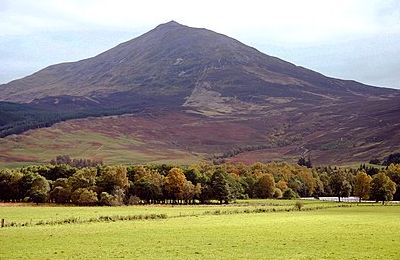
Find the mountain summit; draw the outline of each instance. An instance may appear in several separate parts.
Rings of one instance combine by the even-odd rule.
[[[274,57],[266,55],[229,37],[209,30],[189,27],[180,24],[174,21],[170,21],[132,40],[128,41],[94,57],[76,62],[71,62],[50,66],[32,75],[0,86],[0,100],[25,103],[50,96],[104,97],[114,93],[127,92],[156,95],[178,95],[184,97],[190,96],[195,88],[206,89],[230,96],[235,96],[241,99],[247,99],[249,95],[258,99],[266,97],[314,98],[318,97],[339,98],[357,95],[378,95],[391,93],[391,91],[367,87],[356,82],[336,80],[297,66]]]
[[[375,155],[383,156],[391,151],[400,147],[400,93],[396,90],[369,86],[353,81],[332,78],[268,55],[227,36],[203,28],[191,28],[171,20],[136,38],[121,44],[92,58],[50,66],[29,76],[0,86],[0,130],[0,136],[23,132],[27,129],[48,126],[63,120],[93,116],[132,114],[139,119],[129,133],[135,132],[140,138],[147,136],[146,142],[152,140],[165,144],[167,148],[193,153],[207,154],[214,153],[226,158],[236,157],[240,154],[252,153],[252,157],[257,158],[255,154],[262,155],[262,159],[273,159],[272,154],[282,157],[295,157],[302,153],[311,151],[318,161],[331,160],[336,156],[337,161],[357,161]],[[150,136],[148,131],[136,133],[140,126],[151,124],[145,120],[153,120],[154,116],[163,124],[153,128]],[[116,125],[125,123],[112,121]]]

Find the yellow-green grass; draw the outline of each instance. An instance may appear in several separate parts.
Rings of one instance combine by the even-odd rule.
[[[58,124],[50,128],[44,128],[26,132],[26,133],[16,136],[10,136],[0,140],[0,167],[20,166],[27,164],[44,163],[48,162],[56,156],[67,154],[75,158],[86,158],[101,159],[106,163],[113,164],[133,162],[134,163],[168,163],[173,162],[179,164],[185,164],[197,161],[199,160],[198,154],[193,154],[181,149],[163,143],[152,141],[147,142],[145,138],[140,138],[133,133],[128,134],[120,131],[116,131],[112,134],[107,132],[108,126],[100,125],[89,128],[84,124],[80,130],[80,123],[87,121],[81,120],[74,120]]]
[[[113,207],[89,207],[67,206],[57,205],[51,204],[47,205],[23,204],[11,204],[5,203],[0,205],[0,218],[5,219],[6,223],[28,223],[34,225],[41,221],[49,221],[62,220],[70,218],[78,218],[83,221],[102,216],[125,216],[138,215],[161,214],[165,214],[169,217],[196,215],[212,214],[218,211],[227,214],[234,212],[253,211],[257,209],[274,209],[279,210],[292,209],[297,201],[290,200],[257,199],[259,200],[238,200],[232,204],[224,205],[213,204],[209,205],[141,205]],[[334,202],[326,202],[307,200],[303,200],[304,209],[319,207],[327,207],[339,205]]]
[[[22,227],[0,229],[0,259],[52,259],[56,258],[73,259],[112,259],[116,258],[137,259],[400,259],[400,253],[398,249],[400,245],[399,221],[400,207],[394,206],[365,206],[346,208],[332,208],[313,211],[303,211],[251,214],[217,215],[205,215],[157,220],[125,221],[106,223],[92,223],[68,225]],[[120,208],[108,208],[109,212]]]

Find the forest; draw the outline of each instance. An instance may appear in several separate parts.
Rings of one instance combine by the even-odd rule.
[[[165,165],[104,165],[98,161],[78,159],[72,159],[68,157],[59,157],[46,165],[36,165],[15,169],[0,169],[0,201],[7,202],[25,202],[71,204],[80,205],[102,205],[161,204],[228,203],[236,199],[257,198],[263,198],[292,199],[302,197],[334,196],[338,197],[357,196],[362,200],[387,201],[400,199],[400,164],[391,164],[381,168],[367,167],[362,164],[359,168],[319,167],[309,168],[295,164],[290,164],[282,162],[262,163],[247,165],[240,163],[226,163],[218,165],[204,162],[187,166]]]

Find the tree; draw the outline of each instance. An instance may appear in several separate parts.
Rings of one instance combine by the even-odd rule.
[[[71,193],[70,189],[65,188],[61,186],[56,186],[50,193],[50,199],[54,201],[56,203],[67,203],[69,202],[71,197]]]
[[[114,206],[119,206],[124,204],[124,200],[125,196],[124,190],[120,189],[116,189],[113,194],[110,194],[106,192],[102,192],[100,195],[100,203],[101,205]]]
[[[273,177],[272,174],[263,174],[258,180],[255,186],[256,192],[258,198],[272,198],[274,194],[275,188],[275,182]]]
[[[393,197],[394,200],[400,200],[400,164],[390,164],[385,171],[387,176],[394,182],[396,183],[396,192]]]
[[[287,182],[283,180],[279,180],[276,184],[276,186],[275,184],[276,188],[278,188],[282,191],[286,190],[288,188],[287,183]]]
[[[244,181],[242,181],[240,177],[235,174],[226,174],[227,181],[230,189],[230,199],[244,198],[248,198],[248,195],[245,195],[244,192],[244,186],[246,185]]]
[[[19,183],[23,176],[19,171],[14,171],[6,169],[2,169],[4,170],[0,170],[0,201],[4,201],[17,200],[21,198],[21,195],[19,191]]]
[[[161,199],[163,195],[163,189],[164,177],[156,171],[147,170],[138,176],[130,189],[132,195],[135,195],[149,203],[152,201],[154,202]]]
[[[74,203],[78,205],[83,205],[87,206],[94,205],[98,202],[97,193],[92,190],[90,190],[87,188],[78,188],[78,189],[74,191],[71,197],[71,198],[73,202]]]
[[[300,181],[301,184],[298,190],[297,190],[300,196],[304,197],[308,197],[312,195],[314,193],[316,185],[316,181],[313,176],[311,171],[307,169],[303,168],[298,170],[295,178]]]
[[[222,169],[218,168],[211,177],[210,182],[210,186],[213,198],[219,200],[221,205],[224,201],[227,204],[231,198],[231,192],[229,184],[227,178],[226,174]]]
[[[46,166],[48,167],[44,170],[39,168],[39,169],[38,173],[44,177],[49,180],[55,180],[59,178],[67,178],[71,176],[76,172],[76,168],[74,168],[69,165],[63,164],[58,164],[60,165],[56,165]]]
[[[23,175],[19,182],[19,192],[21,197],[24,198],[28,198],[30,195],[30,190],[32,186],[33,181],[40,176],[36,173],[31,172],[29,171],[25,171],[23,174]]]
[[[94,186],[96,182],[96,177],[97,173],[96,169],[92,168],[84,168],[79,170],[74,174],[70,177],[68,179],[69,186],[70,186],[72,191],[73,191],[79,188],[88,188]]]
[[[176,200],[182,199],[182,195],[184,188],[185,185],[187,181],[182,169],[174,167],[175,168],[170,169],[168,174],[165,179],[164,185],[166,196],[171,199],[175,202],[176,202]]]
[[[255,175],[249,173],[242,177],[242,184],[244,189],[244,193],[248,195],[248,197],[253,198],[257,197],[256,196],[255,190],[255,186],[257,182],[257,179]]]
[[[182,199],[185,200],[185,203],[189,203],[189,201],[193,200],[196,194],[196,186],[191,183],[193,182],[189,181],[186,181],[183,187],[182,194]]]
[[[400,164],[400,153],[395,153],[391,154],[387,157],[383,163],[383,165],[387,165],[387,166],[391,164]]]
[[[359,201],[360,203],[362,199],[368,199],[369,194],[370,190],[370,185],[372,178],[364,172],[363,171],[359,171],[356,176],[355,179],[354,195],[358,197],[359,197]]]
[[[298,165],[307,167],[308,168],[312,168],[312,164],[310,156],[308,156],[308,159],[304,159],[306,158],[303,156],[301,157],[300,157],[297,163]]]
[[[350,195],[351,189],[351,185],[349,181],[347,179],[346,172],[341,169],[338,169],[331,174],[330,179],[330,184],[329,182],[332,192],[338,197],[339,203],[341,197],[347,197]]]
[[[49,183],[44,177],[40,176],[38,176],[33,182],[31,188],[29,192],[29,196],[31,200],[32,201],[38,204],[38,203],[42,203],[47,201],[50,189],[50,187]]]
[[[98,187],[107,192],[110,193],[114,192],[117,189],[121,189],[126,190],[129,186],[129,180],[127,176],[127,171],[126,167],[119,165],[117,166],[109,166],[105,167],[100,170],[100,175],[97,179],[96,183]]]
[[[396,191],[396,184],[383,172],[381,172],[373,176],[371,183],[370,197],[378,202],[378,201],[382,201],[382,204],[393,199],[393,195]]]

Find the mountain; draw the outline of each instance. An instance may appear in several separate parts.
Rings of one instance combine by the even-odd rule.
[[[20,134],[28,129],[52,125],[57,122],[77,118],[81,118],[130,114],[130,120],[138,120],[138,126],[120,131],[146,142],[159,142],[166,145],[162,149],[174,149],[203,158],[207,157],[224,158],[235,160],[294,158],[310,152],[317,161],[339,163],[366,160],[373,156],[381,157],[400,147],[400,91],[364,85],[354,81],[335,79],[265,54],[234,39],[206,29],[193,28],[171,21],[131,40],[89,59],[50,66],[29,76],[0,86],[0,134],[4,136],[14,133]],[[122,126],[129,116],[116,117],[105,117],[99,121],[107,128],[110,120]],[[155,119],[165,124],[148,130],[153,134],[139,133],[142,127]],[[6,137],[3,145],[5,154],[15,151],[11,137]],[[78,120],[71,124],[94,122],[99,119],[90,118],[85,121]],[[20,147],[27,135],[36,134],[31,131],[20,136]],[[46,159],[32,156],[33,161]],[[77,150],[76,155],[86,155]],[[107,154],[102,154],[103,159],[107,160]],[[96,133],[98,128],[90,130]],[[59,124],[53,127],[64,127]],[[76,141],[80,138],[76,133]]]

